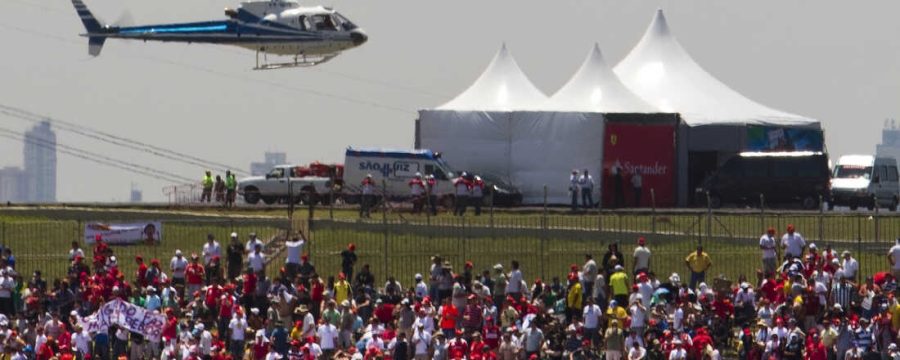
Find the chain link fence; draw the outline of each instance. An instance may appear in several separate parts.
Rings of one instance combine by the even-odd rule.
[[[636,238],[643,236],[652,252],[651,269],[662,278],[673,272],[686,273],[684,258],[700,244],[712,258],[713,266],[708,277],[722,274],[734,280],[741,275],[752,276],[761,265],[758,239],[770,225],[782,233],[788,224],[793,224],[809,243],[816,243],[820,250],[829,244],[838,252],[849,249],[860,262],[864,275],[888,269],[886,254],[900,232],[900,216],[880,212],[848,214],[801,212],[679,210],[675,211],[595,211],[573,214],[547,209],[493,211],[488,207],[481,216],[454,217],[444,214],[433,216],[383,209],[364,220],[352,216],[335,216],[336,209],[316,208],[297,212],[294,217],[185,219],[162,220],[162,241],[156,245],[113,246],[121,268],[130,279],[136,268],[134,257],[141,254],[145,259],[159,258],[165,270],[175,250],[180,249],[187,255],[200,252],[208,234],[213,234],[222,245],[223,257],[231,232],[239,233],[241,244],[246,243],[248,234],[254,231],[267,245],[265,252],[271,262],[266,273],[275,277],[284,260],[283,242],[290,233],[301,231],[310,239],[307,251],[319,274],[325,277],[337,275],[341,267],[340,253],[350,243],[357,244],[358,268],[368,263],[381,282],[390,274],[405,284],[411,284],[415,273],[428,273],[432,255],[439,255],[460,271],[467,260],[473,262],[475,272],[481,272],[500,262],[508,269],[511,260],[518,260],[529,281],[565,275],[570,264],[584,264],[584,254],[592,254],[598,263],[610,244],[618,243],[627,269],[631,269]],[[72,241],[82,239],[86,220],[0,220],[0,243],[11,248],[17,261],[17,268],[25,277],[35,270],[42,270],[49,279],[65,276],[68,265],[68,252]],[[115,223],[116,219],[98,221]],[[345,209],[343,215],[353,212]]]

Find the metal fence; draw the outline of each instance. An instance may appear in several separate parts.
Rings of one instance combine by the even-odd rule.
[[[599,262],[611,243],[616,243],[624,256],[626,268],[630,270],[637,238],[643,236],[652,252],[651,269],[660,276],[667,276],[673,272],[684,274],[687,270],[683,259],[699,245],[711,256],[714,264],[708,276],[724,275],[733,280],[744,274],[751,279],[762,265],[758,240],[769,226],[776,227],[779,239],[788,224],[793,224],[809,243],[815,243],[820,250],[829,245],[839,253],[847,249],[860,262],[863,273],[870,274],[888,269],[886,254],[900,232],[900,217],[882,213],[839,214],[819,212],[714,211],[702,210],[674,211],[601,211],[573,214],[538,209],[521,212],[486,213],[478,218],[470,215],[461,217],[376,213],[373,219],[352,219],[333,216],[309,221],[313,260],[320,272],[334,274],[340,271],[340,252],[350,243],[356,244],[360,264],[368,263],[376,274],[389,274],[409,283],[415,273],[427,274],[431,256],[438,255],[447,260],[458,270],[467,261],[472,261],[478,274],[499,262],[508,268],[510,260],[519,260],[528,279],[564,277],[571,264],[583,265],[586,254],[591,254]]]
[[[162,220],[161,241],[154,245],[142,244],[115,246],[112,247],[120,268],[129,280],[133,278],[136,268],[135,256],[140,255],[148,262],[154,258],[159,259],[163,269],[168,272],[168,265],[176,249],[180,249],[187,256],[194,252],[200,254],[208,234],[213,234],[222,246],[223,258],[231,232],[238,232],[243,245],[249,232],[256,232],[259,238],[268,244],[266,251],[270,253],[278,252],[278,246],[290,228],[290,223],[285,219],[188,219],[184,220]],[[11,249],[16,260],[16,269],[27,279],[34,270],[41,270],[46,278],[51,279],[64,277],[69,266],[69,253],[72,241],[78,241],[87,256],[92,255],[91,246],[82,242],[86,221],[74,220],[28,220],[24,221],[0,221],[0,244]],[[102,223],[129,222],[134,220],[108,220],[106,221],[90,221]],[[277,269],[269,269],[274,273]]]
[[[887,269],[886,253],[900,233],[900,216],[882,212],[842,214],[818,212],[718,211],[691,210],[677,211],[597,211],[573,214],[546,209],[492,211],[487,208],[482,216],[467,215],[463,217],[414,215],[400,209],[385,211],[386,207],[369,219],[357,219],[353,210],[324,208],[304,210],[293,217],[189,219],[162,220],[162,240],[159,245],[115,246],[114,250],[123,271],[129,279],[135,271],[134,255],[142,255],[145,259],[159,258],[165,269],[176,248],[186,253],[200,252],[207,234],[213,234],[225,248],[230,232],[238,232],[243,245],[249,232],[255,232],[268,244],[266,252],[272,262],[266,271],[274,277],[284,260],[282,243],[290,231],[302,231],[310,238],[308,252],[319,273],[327,277],[340,272],[341,254],[349,242],[357,245],[358,267],[368,262],[380,283],[389,275],[395,276],[404,284],[410,285],[415,273],[428,273],[432,255],[440,255],[460,271],[465,261],[472,261],[478,273],[499,262],[508,268],[511,260],[519,260],[528,279],[564,277],[570,264],[584,264],[584,254],[592,254],[599,262],[610,243],[618,243],[627,269],[631,267],[636,239],[644,235],[652,252],[651,269],[661,276],[685,272],[684,257],[701,244],[714,260],[710,276],[721,274],[733,279],[741,275],[752,276],[761,265],[758,238],[771,225],[782,233],[788,224],[793,224],[809,243],[816,243],[821,250],[828,243],[838,251],[850,250],[861,263],[863,273],[868,274]],[[17,260],[17,269],[26,276],[39,268],[50,279],[63,276],[68,266],[68,252],[72,240],[82,240],[85,222],[80,220],[0,220],[0,243],[11,248]]]

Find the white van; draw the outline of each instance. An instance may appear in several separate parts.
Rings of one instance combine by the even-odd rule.
[[[458,176],[437,153],[427,150],[400,150],[378,149],[348,148],[345,153],[344,174],[345,199],[350,203],[357,203],[358,199],[349,194],[359,194],[362,180],[370,173],[378,189],[377,193],[380,197],[383,181],[386,186],[385,192],[389,199],[396,200],[402,200],[410,197],[410,189],[408,183],[418,172],[424,176],[434,175],[436,182],[436,188],[434,194],[441,196],[445,194],[452,194],[452,180]]]
[[[830,210],[835,206],[849,206],[851,210],[855,210],[860,206],[865,206],[870,210],[874,210],[876,198],[879,207],[885,207],[894,212],[898,205],[898,192],[900,192],[900,179],[896,159],[888,157],[877,157],[869,155],[846,155],[839,158],[834,168],[831,183],[831,198],[828,206]]]

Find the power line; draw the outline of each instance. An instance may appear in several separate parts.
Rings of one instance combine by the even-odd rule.
[[[239,168],[200,158],[187,154],[149,144],[136,140],[123,137],[74,123],[31,112],[20,108],[0,103],[0,113],[23,120],[33,122],[50,121],[62,130],[69,131],[93,139],[160,157],[204,168],[214,167],[222,171],[231,170],[236,173],[247,174]]]
[[[166,180],[174,183],[193,182],[189,179],[177,175],[150,169],[150,171],[138,168],[134,168],[116,162],[94,157],[88,152],[56,143],[56,148],[48,142],[33,138],[30,138],[21,133],[5,129],[0,128],[0,136],[25,143],[29,143],[44,149],[55,150],[61,153],[85,160],[138,174]]]

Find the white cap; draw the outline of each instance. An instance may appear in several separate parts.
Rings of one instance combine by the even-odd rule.
[[[620,265],[616,265],[614,269],[614,270],[618,271],[620,270],[624,270],[624,268]]]
[[[422,280],[423,278],[422,274],[418,273],[416,274],[415,275],[415,279],[418,280]]]
[[[415,175],[416,177],[420,177],[422,176],[420,172],[416,172]]]
[[[811,243],[809,246],[810,249],[815,249],[817,248],[815,244],[816,243]]]
[[[197,323],[195,326],[196,329],[200,331],[202,331],[206,328],[205,327],[203,323]]]
[[[260,312],[260,310],[261,309],[253,307],[255,308],[251,308],[251,313],[255,315],[258,315]]]
[[[234,238],[238,238],[238,234],[236,232],[232,232],[230,235],[230,237]]]
[[[177,256],[181,256],[182,255],[182,251],[179,249],[178,248],[175,252],[176,257]]]

